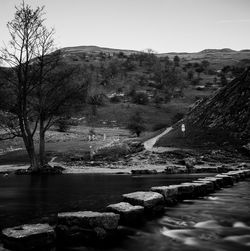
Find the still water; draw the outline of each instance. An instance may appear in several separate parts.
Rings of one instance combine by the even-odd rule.
[[[96,251],[100,250],[121,251],[180,251],[198,251],[202,250],[209,251],[250,251],[250,179],[247,180],[237,183],[232,188],[226,188],[201,199],[183,201],[174,207],[166,208],[165,213],[162,217],[149,221],[142,228],[130,229],[131,234],[114,247],[103,248],[85,247],[74,247],[65,250]],[[81,175],[77,174],[49,177],[11,176],[6,178],[0,177],[0,225],[5,226],[32,221],[48,214],[60,211],[77,210],[103,210],[107,204],[121,201],[121,194],[138,190],[145,190],[155,185],[161,185],[176,184],[197,178],[195,175],[148,176],[134,177],[123,175]]]
[[[65,174],[67,175],[45,176],[18,176],[14,175],[4,176],[0,176],[0,228],[34,221],[44,216],[63,211],[90,210],[104,210],[106,206],[112,203],[120,202],[122,198],[121,195],[125,193],[141,190],[147,190],[151,187],[157,185],[163,185],[176,184],[197,178],[197,175],[153,175],[134,177],[127,175],[112,175],[90,174]]]

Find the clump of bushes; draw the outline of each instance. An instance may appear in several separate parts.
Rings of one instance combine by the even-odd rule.
[[[127,129],[128,129],[132,132],[130,133],[136,134],[137,137],[139,137],[141,133],[141,132],[145,131],[146,128],[144,120],[141,115],[140,112],[136,111],[129,119],[129,121],[127,125]]]
[[[61,118],[58,118],[55,124],[56,128],[57,126],[57,131],[61,132],[65,132],[69,131],[70,127],[71,127],[71,123],[69,118],[63,117],[59,117]]]
[[[120,143],[114,143],[108,146],[98,149],[94,157],[96,161],[98,159],[104,160],[115,161],[116,161],[121,157],[125,156],[126,155],[130,152],[130,148],[127,143],[122,143],[118,142]]]
[[[110,101],[112,103],[117,103],[121,102],[121,98],[118,96],[116,95],[112,97],[111,96]]]
[[[132,97],[133,104],[134,103],[142,105],[145,105],[149,103],[149,99],[147,94],[142,92],[136,92]]]

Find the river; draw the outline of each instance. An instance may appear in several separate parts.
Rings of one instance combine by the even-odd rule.
[[[237,183],[232,188],[226,188],[201,199],[189,200],[170,208],[166,208],[165,213],[162,217],[149,221],[143,226],[133,230],[131,235],[125,239],[117,246],[107,249],[114,251],[163,251],[167,250],[172,251],[178,250],[187,251],[202,250],[225,251],[241,251],[250,250],[250,180]],[[128,175],[95,175],[78,174],[74,175],[67,175],[43,177],[29,176],[14,176],[0,177],[0,225],[3,227],[35,221],[44,216],[62,211],[91,210],[103,210],[108,204],[120,201],[123,193],[141,190],[146,190],[152,186],[175,184],[196,179],[198,175],[161,175],[132,177]],[[81,247],[76,250],[96,251],[101,249]]]

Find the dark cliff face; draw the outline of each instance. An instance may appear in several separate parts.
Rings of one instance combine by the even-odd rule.
[[[196,127],[202,128],[208,130],[219,130],[226,133],[232,137],[237,138],[237,140],[244,142],[250,142],[250,68],[248,68],[241,76],[233,80],[211,97],[207,99],[202,101],[194,107],[186,117],[186,121]]]

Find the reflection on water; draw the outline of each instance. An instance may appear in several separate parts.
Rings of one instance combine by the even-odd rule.
[[[12,226],[18,224],[30,222],[47,215],[62,211],[91,210],[103,210],[109,204],[121,201],[121,195],[125,193],[141,190],[146,190],[155,185],[162,185],[175,184],[194,179],[198,175],[152,175],[136,177],[132,177],[129,175],[103,175],[97,174],[93,175],[89,174],[66,174],[68,175],[50,176],[19,176],[11,175],[4,177],[0,175],[0,227]]]
[[[237,183],[234,187],[223,189],[202,199],[184,201],[173,207],[166,208],[165,213],[162,217],[149,221],[143,226],[137,229],[132,229],[134,234],[132,234],[119,243],[117,247],[110,247],[105,250],[115,251],[136,251],[140,250],[147,251],[174,251],[178,250],[187,251],[203,250],[208,251],[250,251],[250,198],[249,194],[250,188],[250,180]],[[5,223],[9,223],[12,216],[12,223],[21,222],[27,222],[28,219],[39,217],[47,213],[68,210],[102,210],[108,203],[118,202],[122,193],[140,190],[145,190],[152,186],[179,183],[193,178],[192,176],[186,177],[182,175],[170,176],[157,176],[134,178],[124,175],[64,175],[66,176],[44,177],[12,177],[7,180],[0,178],[0,221]],[[76,247],[68,250],[86,250],[91,251],[104,250],[106,248],[80,247]]]

